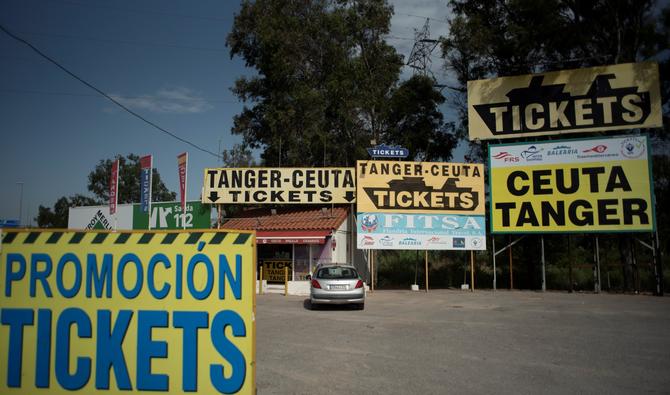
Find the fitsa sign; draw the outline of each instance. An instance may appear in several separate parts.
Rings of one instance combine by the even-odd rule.
[[[255,393],[255,325],[254,321],[255,275],[254,234],[236,231],[186,232],[179,233],[129,232],[9,231],[3,236],[0,254],[0,365],[0,394],[17,393],[31,394],[46,390],[49,394],[142,392],[151,391],[173,393]]]

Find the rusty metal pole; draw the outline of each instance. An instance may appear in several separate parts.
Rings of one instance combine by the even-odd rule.
[[[284,271],[285,285],[285,289],[284,296],[287,296],[288,294],[288,267],[286,266],[284,266]]]
[[[509,266],[510,286],[510,290],[513,290],[513,267],[512,248],[510,244],[509,249]],[[511,236],[509,236],[509,242],[511,245]]]
[[[429,277],[428,270],[429,272],[428,261],[428,250],[425,250],[425,292],[427,293],[429,290]]]
[[[474,269],[474,252],[472,249],[470,252],[470,261],[471,281],[471,292],[474,292],[475,288]]]
[[[259,271],[260,276],[259,285],[259,294],[263,295],[263,268],[261,265],[260,269],[260,273]]]

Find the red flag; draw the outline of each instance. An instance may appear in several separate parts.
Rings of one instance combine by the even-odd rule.
[[[181,201],[182,214],[185,213],[186,197],[187,173],[187,169],[188,153],[184,152],[178,156],[178,167],[180,186],[180,203]]]
[[[118,198],[118,184],[119,162],[118,158],[112,165],[110,181],[109,192],[109,207],[110,215],[114,215],[116,213]]]

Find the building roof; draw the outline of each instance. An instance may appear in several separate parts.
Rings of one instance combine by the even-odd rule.
[[[347,217],[349,210],[345,207],[325,207],[323,208],[279,208],[275,209],[263,208],[246,210],[236,214],[236,218],[230,219],[222,224],[222,228],[264,231],[281,230],[329,230],[338,229]],[[274,215],[272,209],[276,212]]]

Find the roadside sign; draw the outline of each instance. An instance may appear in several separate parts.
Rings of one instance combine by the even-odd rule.
[[[652,232],[655,228],[655,220],[648,140],[645,136],[621,136],[609,138],[571,140],[555,140],[547,142],[500,145],[491,145],[489,151],[491,194],[491,232],[496,233],[597,232]]]
[[[255,236],[253,232],[237,231],[169,232],[95,232],[4,230],[1,242],[0,299],[0,359],[0,393],[32,393],[69,394],[76,392],[89,394],[154,392],[171,393],[255,393]]]
[[[397,146],[388,146],[384,144],[381,144],[367,149],[367,151],[370,156],[374,158],[405,158],[409,156],[409,150],[403,147]]]
[[[460,163],[391,161],[357,161],[357,212],[415,213],[484,215],[484,173],[482,164]]]
[[[0,219],[0,228],[15,228],[20,226],[20,221],[17,219]]]
[[[229,204],[297,204],[352,203],[356,201],[355,190],[355,168],[206,168],[204,172],[204,184],[202,196],[202,203]]]
[[[587,68],[473,81],[468,81],[468,98],[469,140],[500,139],[524,136],[534,136],[554,134],[662,127],[662,115],[658,65],[654,61]]]
[[[417,214],[385,213],[357,213],[357,248],[362,249],[426,250],[486,250],[486,228],[484,215],[471,215]]]

